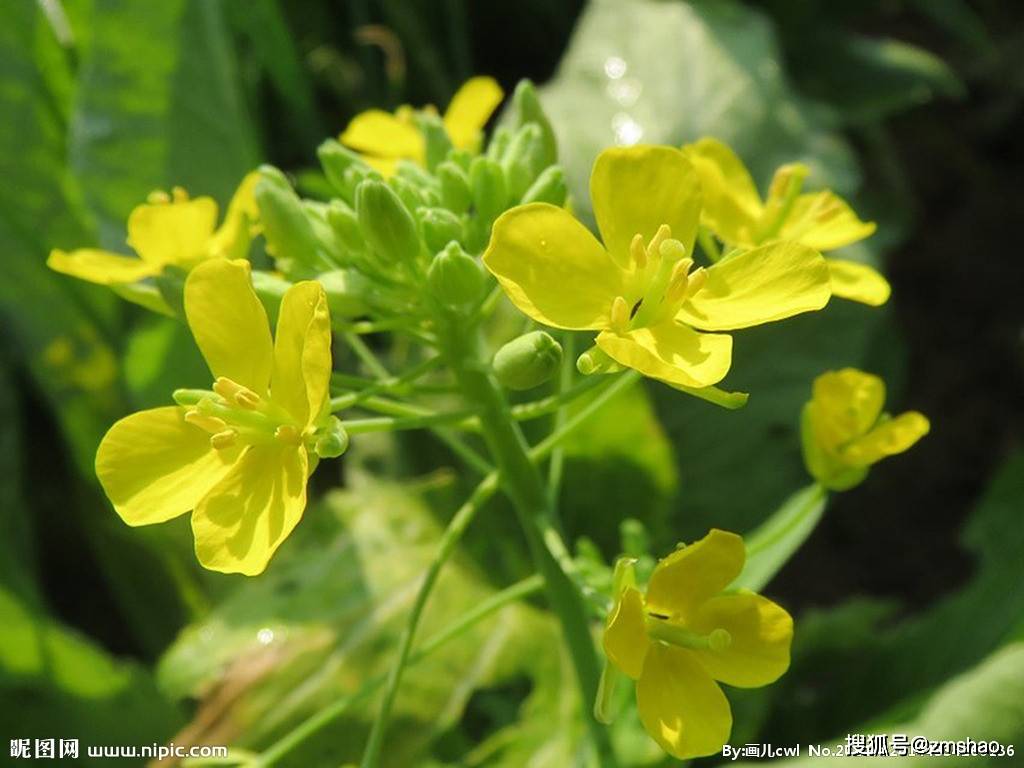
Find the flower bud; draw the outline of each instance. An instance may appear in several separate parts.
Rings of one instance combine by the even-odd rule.
[[[468,175],[460,166],[450,160],[437,165],[436,174],[440,182],[441,201],[443,206],[456,214],[466,213],[472,202],[472,195]]]
[[[412,263],[420,253],[420,242],[414,218],[395,192],[382,181],[366,180],[360,183],[356,191],[356,214],[365,240],[381,257],[393,263]]]
[[[506,179],[510,199],[516,201],[520,200],[543,167],[542,133],[539,126],[530,123],[521,127],[516,133],[502,159],[501,165]]]
[[[250,272],[254,291],[264,307],[271,323],[276,323],[281,302],[286,291],[292,286],[291,282],[274,273],[255,269]]]
[[[505,387],[515,390],[523,390],[532,388],[550,379],[558,369],[562,358],[562,349],[559,343],[549,334],[543,331],[535,331],[523,335],[507,343],[497,351],[493,360],[493,368],[498,381]]]
[[[564,206],[568,193],[564,172],[560,166],[548,166],[536,179],[522,197],[521,202],[523,204],[542,202],[558,206]]]
[[[369,314],[366,300],[372,292],[373,287],[369,280],[355,269],[338,269],[320,274],[317,279],[323,287],[326,296],[331,317],[350,319]]]
[[[317,153],[321,166],[328,181],[343,198],[351,203],[354,193],[354,187],[350,185],[354,177],[350,175],[346,177],[346,172],[354,166],[367,167],[362,158],[356,153],[345,147],[335,140],[329,139],[321,144],[317,149]]]
[[[436,255],[428,269],[428,284],[434,296],[444,305],[454,308],[465,308],[477,300],[481,293],[484,281],[484,275],[477,261],[463,250],[457,242],[451,242]]]
[[[494,160],[484,157],[477,157],[472,162],[469,175],[473,201],[480,220],[488,227],[507,207],[508,195],[505,177],[501,166]]]
[[[492,137],[486,151],[486,157],[499,162],[504,155],[512,139],[512,131],[506,126],[500,124],[493,132]]]
[[[335,458],[341,456],[348,448],[350,439],[340,420],[332,415],[326,425],[317,430],[315,437],[314,452],[321,458]]]
[[[335,200],[330,203],[327,212],[327,221],[334,233],[334,237],[345,255],[354,252],[361,252],[365,250],[366,244],[361,233],[355,212],[340,200]]]
[[[517,112],[518,121],[521,126],[530,123],[537,125],[541,131],[541,167],[547,167],[557,161],[557,144],[554,132],[550,122],[543,110],[532,82],[528,80],[521,80],[514,91],[513,101]]]
[[[424,137],[425,145],[425,155],[426,167],[432,173],[440,162],[444,161],[452,147],[451,141],[441,119],[435,114],[424,113],[418,118],[419,127]]]
[[[461,219],[449,210],[442,208],[421,208],[418,212],[423,239],[429,251],[435,253],[443,249],[449,242],[462,240],[463,230]]]
[[[313,226],[301,201],[283,174],[275,168],[264,166],[261,170],[261,178],[255,189],[255,196],[259,209],[268,251],[275,259],[306,267],[317,267],[319,246]]]

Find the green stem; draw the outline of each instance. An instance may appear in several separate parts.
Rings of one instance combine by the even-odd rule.
[[[557,383],[557,390],[554,394],[555,398],[566,393],[570,388],[575,370],[575,337],[569,332],[563,335],[563,359]],[[564,467],[564,450],[560,447],[552,451],[548,472],[548,491],[552,510],[557,512],[559,495]],[[562,427],[565,421],[567,414],[565,403],[559,403],[554,413],[553,430],[556,431]]]
[[[425,360],[398,376],[390,376],[372,383],[356,392],[350,392],[331,399],[331,411],[335,412],[354,406],[375,395],[382,394],[400,393],[407,388],[409,384],[437,367],[440,362],[439,356]],[[336,377],[332,376],[332,380]]]
[[[373,432],[418,429],[440,425],[449,425],[463,421],[472,415],[472,411],[458,411],[437,413],[433,412],[412,416],[394,418],[390,417],[382,417],[346,420],[341,422],[346,431],[351,435],[355,435]]]
[[[535,564],[544,580],[549,605],[561,621],[564,638],[569,648],[582,698],[582,707],[601,766],[615,766],[616,762],[607,730],[591,716],[591,709],[598,692],[600,667],[592,636],[586,606],[578,588],[551,553],[544,534],[553,528],[550,501],[545,483],[503,393],[480,352],[478,334],[469,335],[455,324],[440,336],[448,345],[442,349],[468,402],[478,408],[482,433],[501,474],[502,487],[512,501]],[[376,768],[376,754],[369,751],[364,755],[363,768]]]
[[[356,333],[349,331],[344,331],[340,334],[344,340],[370,372],[379,379],[385,380],[391,378],[390,374],[377,356]]]
[[[268,768],[279,761],[301,743],[344,714],[357,704],[364,702],[380,689],[391,677],[387,674],[380,674],[366,681],[357,691],[334,702],[328,707],[316,713],[262,752],[252,768]],[[539,591],[543,585],[543,581],[537,574],[518,582],[492,595],[461,616],[459,620],[433,635],[407,657],[407,666],[413,665],[504,607]]]

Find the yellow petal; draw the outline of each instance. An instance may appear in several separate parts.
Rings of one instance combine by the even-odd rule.
[[[595,215],[605,246],[615,261],[624,266],[628,264],[630,244],[636,234],[640,233],[645,243],[649,242],[662,224],[669,225],[673,238],[683,243],[691,254],[699,219],[701,202],[700,183],[697,173],[681,151],[670,147],[635,146],[605,149],[596,159],[590,181],[591,198]]]
[[[173,264],[187,269],[207,256],[209,242],[214,232],[218,210],[216,202],[209,196],[177,202],[139,205],[131,213],[128,220],[128,242],[144,261],[157,265]]]
[[[217,259],[203,262],[191,272],[186,280],[184,292],[185,314],[196,341],[214,377],[227,377],[262,396],[267,392],[273,366],[273,348],[267,315],[251,285],[249,261]]]
[[[184,408],[172,406],[138,412],[116,422],[104,436],[96,455],[96,473],[106,494],[123,520],[133,526],[163,522],[193,509],[204,495],[225,476],[237,454],[211,449],[208,433],[184,421]]]
[[[873,222],[863,222],[844,200],[827,189],[819,192],[799,195],[777,235],[779,240],[795,240],[823,252],[836,249],[863,239],[874,233],[876,226]]]
[[[480,132],[502,100],[504,93],[494,78],[482,76],[472,78],[462,85],[452,99],[444,115],[444,124],[453,145],[457,148],[470,149],[474,148],[479,139]]]
[[[198,504],[192,516],[192,523],[197,557],[204,567],[220,572],[256,575],[263,571],[272,555],[301,519],[306,503],[306,483],[308,476],[308,460],[305,449],[300,446],[272,445],[258,445],[249,448],[225,477]]]
[[[646,730],[667,753],[679,759],[686,759],[718,753],[729,738],[732,724],[732,717],[728,701],[720,688],[689,651],[655,642],[647,654],[642,674],[637,683],[637,701],[639,714]]]
[[[728,335],[699,333],[684,325],[670,321],[653,326],[635,329],[620,334],[609,331],[602,332],[596,339],[597,346],[615,360],[648,376],[675,385],[693,388],[709,387],[724,378],[731,365],[732,338]]]
[[[829,269],[831,281],[831,288],[833,295],[873,306],[880,306],[887,301],[891,293],[891,288],[887,280],[878,272],[870,266],[852,261],[831,258],[826,259]]]
[[[483,257],[484,264],[496,277],[510,299],[522,311],[542,324],[575,330],[598,329],[608,326],[611,306],[615,298],[624,293],[624,275],[588,230],[564,209],[543,202],[513,208],[501,215],[494,224],[490,242]]]
[[[865,434],[877,421],[882,411],[886,394],[884,381],[877,376],[852,368],[846,368],[839,371],[830,371],[820,375],[814,380],[811,413],[818,438],[828,449],[836,449],[839,445]]]
[[[727,648],[720,650],[702,649],[693,651],[702,665],[714,679],[738,687],[759,687],[775,681],[789,668],[793,629],[793,620],[785,610],[771,600],[750,592],[718,595],[700,605],[687,620],[687,626],[690,630],[706,635],[717,629],[724,629],[729,633],[731,640]]]
[[[745,544],[739,535],[713,528],[703,539],[677,550],[659,562],[651,575],[646,596],[646,604],[649,611],[667,617],[688,615],[700,604],[724,590],[741,572],[745,559]]]
[[[642,595],[635,588],[626,588],[622,593],[612,612],[609,616],[602,642],[607,657],[632,679],[637,680],[642,673],[644,659],[651,643],[646,633],[644,605]]]
[[[821,255],[812,249],[794,242],[778,242],[728,257],[708,268],[706,285],[683,305],[676,319],[689,325],[706,330],[728,330],[749,327],[783,319],[800,313],[822,309],[830,298],[830,279],[828,267]]]
[[[70,253],[60,250],[52,250],[46,263],[54,271],[101,285],[111,285],[132,283],[160,272],[160,265],[145,262],[138,258],[119,255],[96,249],[79,249]]]
[[[230,201],[224,221],[213,236],[207,250],[212,255],[227,258],[245,258],[248,254],[252,232],[259,219],[259,211],[255,197],[255,188],[261,177],[259,171],[253,171],[245,176]]]
[[[906,451],[931,430],[928,418],[917,412],[907,412],[895,418],[882,422],[867,434],[844,447],[841,453],[843,459],[856,465],[863,466],[873,464],[886,457]]]
[[[751,247],[755,245],[754,238],[755,229],[763,211],[763,204],[753,180],[741,160],[727,145],[713,138],[703,138],[697,142],[683,147],[684,152],[695,168],[700,178],[703,192],[702,222],[725,242],[734,246]]]
[[[313,281],[305,281],[293,285],[285,294],[281,302],[275,337],[274,364],[271,387],[272,399],[292,415],[299,423],[306,425],[317,419],[327,403],[332,365],[330,320],[326,295],[320,283]]]
[[[389,113],[375,109],[362,112],[354,118],[339,138],[342,143],[358,151],[382,158],[403,158],[423,162],[425,150],[423,138],[419,131],[411,122],[402,120]]]

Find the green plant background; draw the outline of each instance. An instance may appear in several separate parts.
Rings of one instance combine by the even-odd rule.
[[[882,312],[836,301],[825,314],[740,334],[728,386],[753,393],[747,409],[726,413],[654,383],[621,398],[567,447],[562,503],[570,539],[584,535],[614,557],[624,516],[642,520],[658,553],[716,526],[749,531],[804,483],[796,423],[814,375],[851,364],[885,376],[893,408],[916,408],[931,416],[934,431],[913,451],[877,467],[863,486],[833,500],[813,538],[765,590],[798,617],[793,669],[777,686],[736,695],[733,742],[828,743],[867,729],[1024,742],[1024,455],[1021,451],[1024,270],[1015,244],[1024,209],[1023,9],[993,0],[735,1],[574,0],[349,0],[161,0],[10,0],[0,6],[0,565],[0,738],[76,737],[89,744],[227,743],[257,750],[387,667],[430,546],[468,479],[426,436],[369,438],[316,475],[317,500],[265,576],[252,580],[203,572],[193,560],[187,520],[133,531],[117,520],[95,482],[91,464],[101,434],[120,415],[165,401],[173,387],[207,384],[205,370],[182,326],[144,314],[106,291],[48,272],[48,250],[93,245],[125,251],[125,216],[152,189],[177,184],[225,203],[240,176],[264,160],[290,171],[309,195],[318,192],[315,145],[365,107],[444,102],[471,73],[493,74],[509,90],[521,76],[535,79],[556,129],[578,212],[587,216],[586,184],[591,160],[627,124],[647,142],[678,144],[711,133],[731,143],[765,183],[775,165],[799,158],[879,224],[879,235],[843,255],[880,264],[891,277],[895,297]],[[512,605],[413,669],[400,692],[387,765],[571,766],[581,734],[568,664],[558,655],[557,630],[539,601]],[[529,571],[520,536],[499,499],[478,519],[426,614],[426,635]],[[333,766],[358,757],[374,708],[363,705],[288,757],[288,766]],[[657,765],[662,759],[626,713],[614,732],[629,765]],[[612,56],[627,65],[621,78],[607,74]]]

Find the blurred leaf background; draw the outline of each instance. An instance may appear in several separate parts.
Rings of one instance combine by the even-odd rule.
[[[205,573],[194,563],[187,520],[131,531],[113,515],[91,472],[95,446],[116,417],[166,400],[173,387],[205,384],[207,374],[184,329],[44,267],[49,249],[94,245],[124,252],[126,215],[151,189],[179,185],[225,202],[242,174],[264,161],[286,168],[313,197],[323,188],[314,164],[316,144],[365,107],[446,102],[460,82],[476,72],[495,75],[509,92],[520,77],[535,79],[554,123],[579,212],[586,217],[589,164],[600,148],[618,142],[680,143],[711,133],[731,143],[765,184],[775,166],[798,158],[880,224],[877,236],[843,255],[880,264],[894,284],[894,298],[882,312],[836,301],[826,313],[740,334],[729,387],[754,393],[746,410],[728,414],[655,384],[622,397],[568,449],[562,501],[567,528],[614,557],[622,517],[640,518],[660,553],[715,526],[749,531],[804,483],[796,421],[815,374],[851,364],[885,376],[893,409],[916,408],[932,417],[933,433],[911,452],[876,468],[865,485],[833,500],[813,537],[766,590],[799,618],[793,670],[775,687],[736,695],[734,742],[811,743],[870,729],[1024,742],[1024,454],[1021,450],[1024,268],[1015,246],[1024,210],[1024,8],[994,0],[691,0],[420,0],[300,0],[162,0],[8,0],[0,8],[0,397],[0,695],[4,737],[77,737],[90,744],[229,743],[257,751],[386,667],[424,557],[467,481],[426,437],[368,440],[315,478],[322,497],[264,577],[255,580]],[[555,628],[538,601],[503,610],[416,668],[401,693],[389,765],[565,766],[573,761],[581,734]],[[479,519],[426,615],[428,633],[529,572],[519,535],[499,499]],[[357,758],[373,709],[363,704],[287,757],[289,766],[331,766]],[[630,765],[656,765],[661,758],[624,715],[614,734]]]

